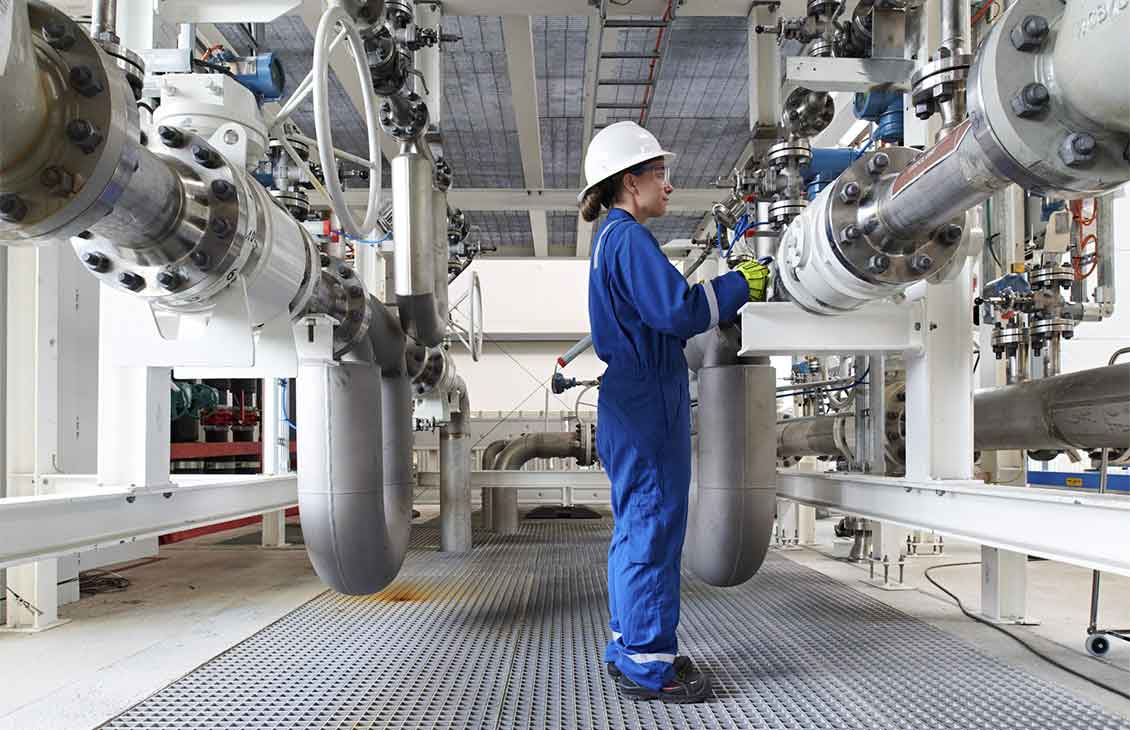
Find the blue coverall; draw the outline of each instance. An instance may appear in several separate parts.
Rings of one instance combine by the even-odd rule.
[[[683,352],[686,339],[734,318],[749,296],[748,284],[739,272],[731,272],[702,285],[690,286],[665,257],[652,233],[623,209],[611,209],[590,256],[589,313],[594,349],[607,366],[601,381],[598,405],[597,449],[610,479],[615,526],[608,554],[608,587],[612,637],[604,656],[636,683],[657,691],[672,678],[680,607],[680,563],[687,522],[691,451],[688,368]]]

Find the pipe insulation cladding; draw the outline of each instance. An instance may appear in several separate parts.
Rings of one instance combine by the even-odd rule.
[[[776,410],[775,369],[768,365],[740,365],[705,366],[698,370],[697,448],[696,452],[697,481],[691,490],[684,560],[695,575],[713,586],[736,586],[754,575],[764,560],[771,537],[776,504],[776,441],[774,437]]]

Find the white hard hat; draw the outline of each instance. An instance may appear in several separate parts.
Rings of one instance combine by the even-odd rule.
[[[590,142],[584,162],[585,179],[587,184],[578,196],[578,203],[582,200],[585,194],[595,185],[620,172],[657,157],[674,158],[674,154],[662,149],[656,137],[647,130],[632,121],[621,121],[610,125],[600,130]]]

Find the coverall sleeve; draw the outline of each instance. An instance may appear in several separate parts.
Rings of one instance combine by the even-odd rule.
[[[623,243],[617,247],[617,268],[628,296],[647,325],[663,333],[688,339],[717,325],[719,321],[733,321],[741,306],[749,300],[749,286],[739,272],[730,272],[705,283],[690,286],[663,254],[654,238],[642,225],[626,226]]]

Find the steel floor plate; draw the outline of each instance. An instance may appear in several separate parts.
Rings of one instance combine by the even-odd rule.
[[[414,528],[411,552],[395,584],[371,597],[346,597],[326,592],[103,725],[114,730],[164,729],[561,728],[775,728],[1014,730],[1130,729],[1130,724],[1050,683],[988,657],[969,644],[801,565],[772,554],[756,577],[737,589],[713,589],[689,576],[684,579],[680,649],[713,675],[716,695],[709,703],[679,707],[620,700],[599,659],[608,634],[604,587],[609,521],[525,521],[519,534],[504,538],[481,532],[470,556],[440,554],[435,523]]]

